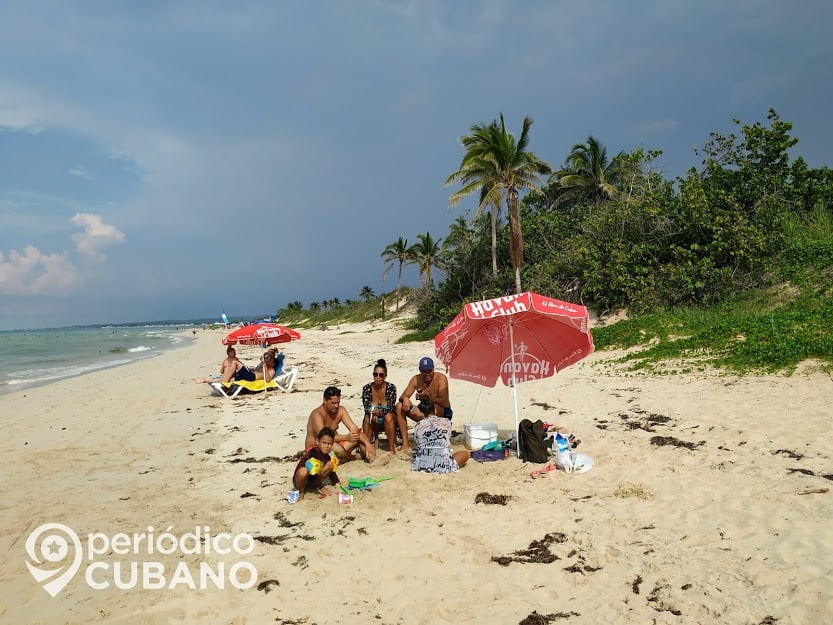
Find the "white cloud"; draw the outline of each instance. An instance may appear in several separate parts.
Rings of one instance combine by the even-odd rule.
[[[88,180],[93,180],[92,176],[84,167],[80,166],[75,167],[71,168],[67,171],[70,175],[74,176]]]
[[[21,252],[12,248],[6,255],[0,250],[0,294],[9,295],[64,295],[69,293],[71,288],[81,284],[83,280],[78,268],[68,257],[67,252],[46,254],[34,246],[26,245]],[[88,213],[76,213],[69,221],[84,228],[84,232],[72,236],[79,254],[103,261],[105,257],[100,250],[109,246],[120,244],[125,240],[125,235],[114,226],[104,223],[101,216]]]
[[[11,249],[7,258],[0,250],[0,293],[9,295],[32,294],[44,294],[51,295],[62,294],[79,281],[78,272],[64,254],[43,254],[33,246],[26,246],[22,253]]]
[[[77,213],[69,220],[75,224],[84,227],[84,232],[71,236],[80,254],[93,257],[102,260],[106,258],[100,249],[114,245],[121,244],[125,239],[125,234],[113,226],[103,222],[101,216],[88,213]]]

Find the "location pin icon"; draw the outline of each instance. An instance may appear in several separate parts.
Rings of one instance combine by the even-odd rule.
[[[26,541],[25,548],[28,557],[26,564],[30,572],[36,581],[43,584],[43,588],[54,598],[67,584],[79,569],[83,557],[82,546],[77,534],[68,526],[58,523],[48,523],[40,526],[31,532]]]

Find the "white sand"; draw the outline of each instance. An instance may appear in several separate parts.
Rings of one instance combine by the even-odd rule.
[[[360,421],[360,392],[378,356],[388,359],[389,379],[402,389],[422,355],[434,355],[431,343],[394,345],[401,332],[386,323],[303,332],[303,340],[284,346],[288,361],[302,370],[295,391],[227,400],[215,398],[190,378],[214,373],[224,355],[219,332],[201,332],[196,345],[144,362],[0,397],[4,475],[0,488],[0,623],[520,623],[531,614],[563,616],[525,622],[587,623],[818,624],[833,618],[833,481],[831,418],[832,378],[823,374],[737,378],[712,374],[641,377],[602,363],[612,356],[601,352],[548,380],[518,385],[520,416],[565,424],[583,441],[579,449],[593,457],[596,466],[583,476],[554,472],[532,481],[534,466],[512,459],[487,464],[469,463],[458,475],[434,476],[409,472],[410,463],[398,458],[379,468],[353,461],[342,466],[340,477],[394,477],[372,491],[356,493],[353,505],[339,505],[335,497],[286,503],[294,462],[286,458],[301,449],[305,422],[327,384],[341,386],[344,406]],[[89,588],[82,570],[52,599],[26,569],[25,539],[36,527],[49,522],[64,523],[80,535],[171,531],[180,535],[207,524],[212,531],[276,538],[273,545],[257,541],[250,556],[102,554],[98,561],[112,562],[160,560],[170,574],[180,562],[198,572],[200,563],[250,561],[269,590],[202,589]],[[491,390],[451,379],[455,430],[470,422],[494,422],[505,432],[514,426],[511,392],[501,385]],[[493,557],[523,559],[535,540],[543,562],[496,563]],[[478,493],[509,496],[506,506],[474,503]],[[651,443],[652,436],[702,444],[693,449]],[[244,347],[240,356],[254,363],[258,350]]]

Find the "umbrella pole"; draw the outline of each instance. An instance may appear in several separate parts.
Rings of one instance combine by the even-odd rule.
[[[515,370],[515,362],[514,358],[515,354],[513,328],[513,323],[510,319],[509,324],[511,355],[512,379],[512,393],[514,409],[516,444],[516,455],[520,460],[520,445],[518,409]]]

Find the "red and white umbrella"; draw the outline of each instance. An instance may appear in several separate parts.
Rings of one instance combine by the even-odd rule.
[[[244,326],[226,335],[222,340],[222,344],[227,345],[239,344],[248,345],[268,345],[289,342],[294,339],[300,339],[301,335],[298,331],[279,324],[263,322]]]
[[[498,379],[512,388],[515,415],[516,437],[518,437],[518,415],[516,383],[546,378],[591,354],[595,347],[590,333],[587,309],[583,306],[561,301],[531,292],[524,293],[466,304],[452,322],[434,338],[436,356],[448,367],[450,377],[494,388]]]

